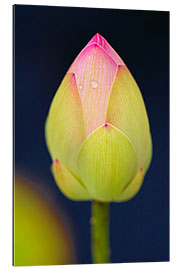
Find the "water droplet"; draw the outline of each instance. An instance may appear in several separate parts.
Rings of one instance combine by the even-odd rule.
[[[97,88],[98,84],[94,79],[92,82],[91,80],[91,85],[93,88]]]
[[[80,85],[79,87],[80,91],[82,89],[82,85]]]

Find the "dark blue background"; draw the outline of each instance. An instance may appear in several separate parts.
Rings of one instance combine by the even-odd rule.
[[[150,169],[146,176],[142,189],[134,199],[125,203],[111,203],[111,222],[110,226],[112,262],[165,261],[169,261],[169,13],[167,12],[102,9],[76,8],[16,5],[14,9],[15,57],[15,90],[14,95],[15,107],[15,163],[16,169],[21,169],[25,175],[36,175],[36,182],[58,211],[59,207],[63,205],[73,224],[77,247],[78,263],[91,263],[90,248],[90,202],[74,202],[63,196],[56,186],[49,169],[51,162],[44,140],[44,126],[50,104],[59,84],[73,60],[94,34],[98,32],[105,37],[125,62],[139,85],[143,95],[149,117],[153,142],[153,157]]]

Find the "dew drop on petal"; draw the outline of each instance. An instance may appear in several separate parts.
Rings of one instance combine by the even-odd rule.
[[[79,87],[80,91],[82,89],[82,85],[80,85]]]
[[[98,84],[95,80],[92,80],[91,83],[92,88],[95,88],[93,89],[97,88]]]

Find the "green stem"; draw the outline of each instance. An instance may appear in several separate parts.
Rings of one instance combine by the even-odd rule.
[[[92,244],[91,242],[92,254],[92,259],[93,263],[110,263],[110,258],[109,237],[109,203],[105,203],[96,201],[92,201],[92,207],[91,228],[91,238]]]

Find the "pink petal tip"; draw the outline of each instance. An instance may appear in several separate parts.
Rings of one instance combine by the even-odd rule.
[[[85,48],[86,48],[92,45],[97,45],[101,48],[114,60],[117,65],[125,65],[121,58],[120,57],[107,41],[105,38],[98,33],[96,33],[88,43]]]

